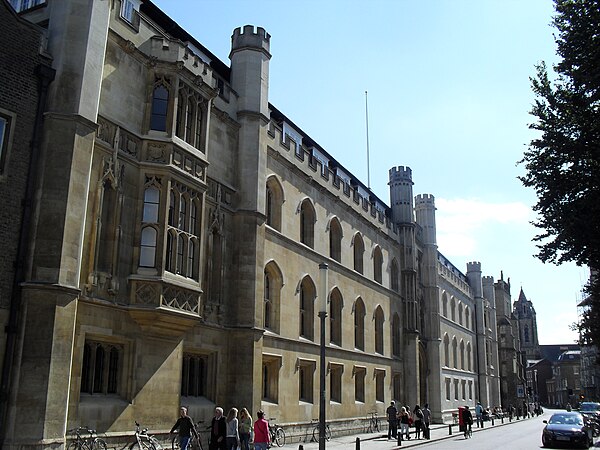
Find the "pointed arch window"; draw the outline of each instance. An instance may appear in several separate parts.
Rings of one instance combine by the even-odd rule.
[[[181,82],[180,83],[177,100],[176,136],[199,150],[204,151],[203,133],[204,119],[203,108],[207,107],[203,97],[191,87]]]
[[[468,329],[470,326],[470,315],[469,308],[467,307],[465,307],[465,325]]]
[[[300,241],[304,244],[311,248],[314,248],[314,227],[316,219],[316,214],[311,202],[308,200],[303,200],[300,210]]]
[[[270,263],[266,265],[264,272],[264,300],[263,323],[264,328],[276,333],[280,333],[280,298],[283,282],[280,269],[272,260]]]
[[[464,342],[465,341],[461,340],[460,345],[460,368],[461,370],[465,370],[465,347]]]
[[[374,250],[373,257],[373,262],[374,280],[378,283],[382,284],[382,275],[383,257],[382,252],[379,246],[376,246]]]
[[[355,303],[354,308],[354,332],[355,348],[359,349],[364,351],[365,347],[364,343],[365,339],[365,335],[364,322],[366,313],[365,310],[365,306],[362,299],[358,298]]]
[[[383,355],[384,351],[384,313],[381,307],[379,305],[375,311],[374,317],[375,325],[375,352],[379,354]]]
[[[277,179],[273,176],[267,180],[266,187],[266,201],[265,206],[266,224],[277,231],[281,231],[281,222],[283,198],[283,190]]]
[[[399,272],[397,260],[394,258],[391,263],[390,276],[390,286],[393,291],[398,292],[399,292]]]
[[[463,326],[463,308],[462,303],[459,302],[458,309],[458,321],[459,325]]]
[[[392,351],[394,356],[398,357],[401,355],[400,336],[400,329],[401,325],[399,315],[395,313],[392,320]]]
[[[342,234],[342,228],[340,223],[337,218],[333,218],[330,223],[329,230],[329,243],[330,257],[336,261],[341,262],[341,256]]]
[[[338,289],[334,289],[330,296],[330,342],[338,346],[342,346],[342,312],[343,300],[341,294]]]
[[[466,353],[467,365],[467,370],[470,371],[472,370],[472,357],[471,352],[472,354],[471,348],[471,344],[469,343],[467,343]]]
[[[300,324],[299,335],[304,338],[311,340],[314,338],[314,303],[316,295],[316,289],[310,278],[306,277],[301,284],[299,296],[300,296],[299,303],[299,316]]]
[[[158,84],[154,89],[153,93],[152,102],[150,126],[151,130],[159,131],[163,132],[167,130],[167,117],[169,98],[169,92],[166,86],[162,84]]]
[[[451,309],[451,319],[452,321],[456,321],[456,302],[454,298],[451,298],[450,311]]]
[[[447,334],[446,335],[445,333],[443,342],[444,348],[444,366],[449,367],[450,367],[450,360],[449,354],[450,356],[449,349],[449,338]]]
[[[353,244],[354,264],[354,270],[361,274],[363,273],[363,267],[364,247],[364,243],[362,238],[360,234],[356,234],[354,238]]]
[[[458,349],[457,340],[455,336],[452,341],[452,352],[453,366],[454,368],[458,368]]]
[[[448,316],[448,302],[447,295],[444,293],[442,296],[442,315],[447,318]]]

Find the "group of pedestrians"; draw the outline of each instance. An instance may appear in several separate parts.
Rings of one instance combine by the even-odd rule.
[[[257,411],[257,420],[254,422],[247,408],[241,408],[238,419],[238,408],[231,408],[226,417],[222,407],[216,407],[210,426],[209,450],[237,450],[238,446],[242,450],[250,450],[250,442],[253,442],[255,450],[267,450],[270,439],[268,423],[265,419],[263,411]],[[180,417],[170,430],[171,434],[177,431],[179,435],[180,450],[187,450],[192,437],[198,438],[198,432],[192,419],[187,413],[187,408],[183,406],[180,409]]]
[[[390,405],[386,411],[388,423],[388,439],[396,439],[400,436],[400,440],[410,440],[410,428],[412,425],[415,429],[415,439],[421,439],[421,431],[424,439],[430,439],[430,428],[431,412],[427,404],[422,408],[417,404],[412,411],[409,406],[401,406],[399,410],[396,406],[395,401],[391,401]]]

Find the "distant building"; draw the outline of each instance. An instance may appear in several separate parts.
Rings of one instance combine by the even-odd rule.
[[[520,334],[521,350],[525,356],[525,360],[533,360],[541,358],[537,331],[537,322],[536,313],[532,302],[527,299],[522,288],[521,288],[518,300],[513,305],[513,312],[518,324]]]

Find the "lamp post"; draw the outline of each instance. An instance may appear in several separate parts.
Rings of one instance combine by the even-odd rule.
[[[320,391],[319,414],[319,450],[325,450],[325,440],[326,404],[325,381],[326,377],[325,364],[325,321],[327,314],[327,301],[328,279],[328,265],[322,262],[319,266],[320,278],[319,301],[319,311],[318,315],[320,319]]]

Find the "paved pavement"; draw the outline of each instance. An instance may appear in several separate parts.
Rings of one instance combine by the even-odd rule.
[[[387,439],[387,433],[371,433],[342,436],[333,436],[331,440],[326,443],[327,450],[342,450],[342,448],[348,450],[352,445],[357,450],[359,444],[361,449],[378,450],[394,450],[400,448],[405,448],[418,446],[435,441],[440,441],[445,439],[452,438],[461,433],[457,425],[447,425],[435,424],[431,426],[430,436],[431,440],[420,439],[416,439],[414,433],[414,428],[411,428],[411,439],[400,441]],[[496,419],[493,426],[491,421],[484,422],[484,428],[477,428],[475,424],[472,426],[473,433],[479,432],[491,427],[505,426],[524,420],[531,420],[522,418],[518,421],[515,418],[511,423],[508,419],[500,420]],[[286,448],[290,445],[305,450],[318,450],[318,442],[310,442],[305,443],[300,443],[286,444]],[[451,427],[452,435],[448,432]]]

